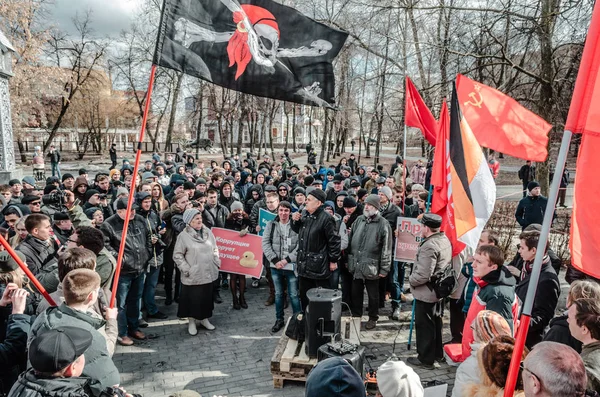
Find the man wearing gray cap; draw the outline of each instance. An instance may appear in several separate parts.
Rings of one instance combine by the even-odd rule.
[[[442,219],[439,215],[427,213],[419,220],[422,225],[421,234],[423,239],[420,244],[409,280],[415,302],[415,321],[417,350],[418,356],[408,358],[407,363],[416,366],[433,369],[435,360],[443,358],[442,339],[442,302],[437,297],[431,285],[431,277],[441,270],[452,261],[452,249],[450,241],[440,229]]]
[[[361,317],[363,313],[363,290],[367,288],[369,320],[366,325],[366,329],[374,329],[378,320],[380,280],[386,277],[390,269],[392,249],[392,232],[389,222],[380,215],[380,200],[377,195],[372,194],[366,197],[363,215],[359,216],[353,224],[349,237],[348,256],[348,271],[353,274],[351,307],[352,315],[356,317]]]

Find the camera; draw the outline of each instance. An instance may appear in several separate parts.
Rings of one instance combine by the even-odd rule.
[[[100,194],[98,195],[99,199],[99,200],[103,200],[107,198],[107,194]]]
[[[49,194],[43,195],[42,198],[43,205],[63,207],[65,206],[65,195],[64,191],[57,188],[56,190]]]
[[[100,397],[126,397],[126,392],[122,389],[118,387],[107,387],[105,390],[100,393]],[[139,394],[129,393],[134,397],[141,397],[143,396]]]

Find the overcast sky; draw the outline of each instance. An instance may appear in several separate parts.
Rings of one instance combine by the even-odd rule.
[[[121,30],[128,28],[139,5],[142,0],[54,0],[54,4],[52,11],[51,23],[67,33],[72,34],[75,30],[71,21],[76,13],[83,14],[88,10],[92,10],[93,27],[97,35],[102,37],[108,35],[113,36],[119,34]]]

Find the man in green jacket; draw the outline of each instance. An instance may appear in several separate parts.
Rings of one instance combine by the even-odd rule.
[[[120,375],[110,356],[107,341],[98,330],[106,324],[103,319],[92,316],[90,309],[97,300],[100,283],[100,276],[95,272],[88,269],[77,269],[68,273],[63,280],[64,303],[57,307],[51,307],[38,316],[31,329],[28,345],[35,339],[54,329],[67,326],[82,329],[92,333],[92,343],[85,353],[85,365],[82,375],[91,378],[90,386],[95,396],[99,396],[102,391],[109,387],[117,386],[120,382]],[[105,316],[108,322],[116,322],[117,308],[107,308]]]
[[[369,319],[366,325],[365,329],[374,329],[378,320],[379,300],[379,279],[386,277],[390,269],[392,250],[392,232],[389,222],[380,215],[380,199],[378,195],[372,194],[366,197],[363,215],[359,216],[353,224],[349,238],[348,254],[348,268],[353,277],[351,292],[351,306],[352,316],[361,317],[363,313],[363,299],[364,289],[367,288]]]

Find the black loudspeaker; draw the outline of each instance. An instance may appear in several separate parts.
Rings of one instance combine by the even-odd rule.
[[[341,300],[342,296],[341,291],[321,288],[312,288],[307,292],[307,296],[309,303],[306,309],[306,352],[308,356],[312,358],[317,357],[317,352],[320,346],[341,337]]]
[[[360,374],[362,379],[364,375],[364,358],[365,346],[357,346],[355,351],[344,354],[340,354],[337,352],[331,350],[327,344],[326,344],[319,347],[318,352],[318,360],[319,362],[328,358],[333,357],[340,357],[346,361]]]

